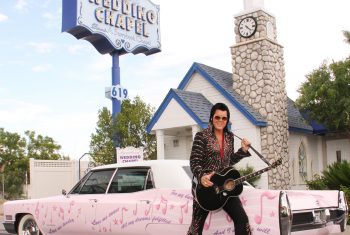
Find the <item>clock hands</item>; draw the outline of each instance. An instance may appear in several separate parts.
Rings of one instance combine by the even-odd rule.
[[[246,28],[249,30],[253,30],[250,28],[249,28],[246,24],[245,27]]]

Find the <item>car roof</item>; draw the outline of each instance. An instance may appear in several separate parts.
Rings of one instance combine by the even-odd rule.
[[[136,167],[151,167],[155,185],[156,188],[191,188],[191,176],[186,172],[184,168],[189,167],[189,160],[168,160],[149,160],[136,162],[120,163],[106,165],[93,168],[92,171],[108,169]]]
[[[91,170],[109,169],[111,168],[124,167],[129,167],[150,166],[148,167],[157,166],[165,166],[163,167],[170,166],[189,166],[189,160],[177,160],[168,159],[164,160],[148,160],[133,162],[119,163],[109,164],[95,167]]]

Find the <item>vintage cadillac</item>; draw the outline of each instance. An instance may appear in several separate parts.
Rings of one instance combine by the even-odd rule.
[[[187,232],[191,219],[193,194],[191,193],[192,177],[189,167],[189,162],[185,160],[156,160],[131,163],[106,165],[94,168],[79,181],[70,192],[59,196],[37,199],[11,201],[4,204],[4,227],[9,233],[26,234],[82,234],[86,235],[93,234],[154,234],[181,235]],[[342,191],[293,191],[257,189],[245,184],[243,191],[239,196],[249,217],[251,227],[254,235],[321,234],[338,233],[344,231],[346,227],[348,207]],[[206,221],[203,234],[217,235],[222,234],[234,234],[233,223],[223,210],[218,209],[210,212]]]

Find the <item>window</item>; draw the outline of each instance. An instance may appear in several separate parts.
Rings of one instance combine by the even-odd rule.
[[[302,142],[299,148],[298,156],[299,162],[299,173],[302,179],[305,180],[307,177],[307,160],[305,148],[303,143]]]
[[[179,140],[178,139],[174,139],[173,142],[173,147],[179,147]]]
[[[149,168],[119,168],[116,173],[111,184],[110,189],[109,187],[108,193],[128,193],[140,191],[147,189],[154,188],[152,172]]]
[[[341,151],[337,150],[339,151],[336,151],[336,156],[338,164],[339,163],[342,161],[341,156]]]
[[[103,194],[105,193],[112,175],[113,175],[115,169],[109,169],[107,170],[93,171],[86,175],[73,189],[71,193],[74,194]]]

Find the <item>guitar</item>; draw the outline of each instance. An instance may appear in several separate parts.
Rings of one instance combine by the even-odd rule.
[[[282,163],[282,159],[279,159],[267,167],[242,177],[240,177],[240,173],[232,167],[228,167],[223,170],[219,173],[216,173],[210,178],[214,185],[210,187],[205,187],[199,183],[196,185],[195,192],[195,196],[196,200],[203,209],[209,211],[213,211],[217,210],[221,208],[225,205],[227,200],[231,197],[240,195],[243,191],[243,187],[242,182],[248,180],[257,176],[271,169],[276,167]]]

